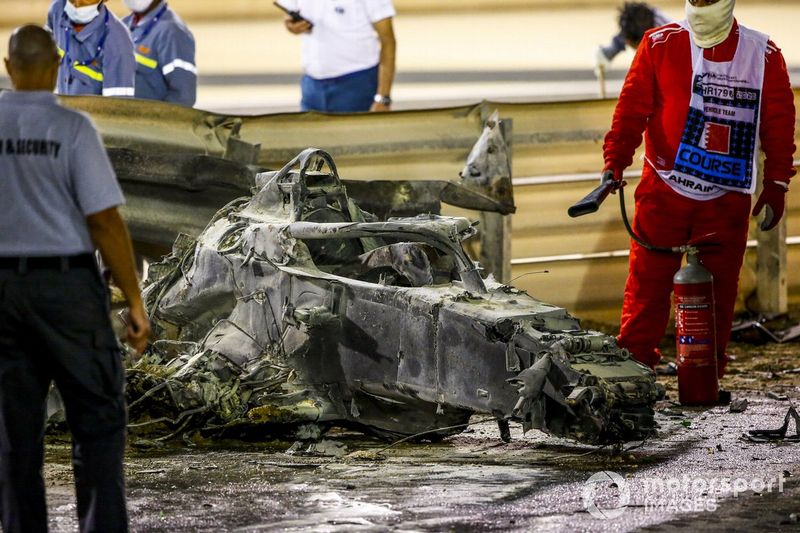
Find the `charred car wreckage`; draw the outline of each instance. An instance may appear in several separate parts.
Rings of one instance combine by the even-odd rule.
[[[461,243],[478,231],[466,218],[429,215],[378,220],[349,197],[329,154],[308,148],[279,171],[258,173],[251,195],[234,200],[217,213],[198,237],[179,236],[170,254],[151,267],[143,289],[157,339],[142,358],[128,369],[128,394],[133,428],[154,427],[174,435],[194,428],[209,434],[277,434],[314,438],[335,424],[390,438],[422,434],[426,440],[461,432],[473,414],[482,413],[495,417],[505,438],[509,422],[593,445],[645,439],[654,431],[653,403],[664,395],[651,370],[635,361],[606,334],[586,330],[565,309],[544,303],[513,287],[481,276],[480,267],[467,256]],[[462,179],[480,179],[481,168],[468,164]]]

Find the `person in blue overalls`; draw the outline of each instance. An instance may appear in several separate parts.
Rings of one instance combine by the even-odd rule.
[[[99,95],[117,97],[134,97],[136,63],[135,63],[132,40],[128,31],[119,19],[104,5],[105,0],[53,0],[47,18],[47,25],[54,34],[61,58],[56,92],[61,95]]]
[[[123,0],[132,13],[123,19],[124,24],[129,28],[134,42],[137,67],[135,97],[158,100],[193,106],[196,100],[197,84],[197,72],[195,64],[195,41],[187,26],[167,4],[166,0]]]

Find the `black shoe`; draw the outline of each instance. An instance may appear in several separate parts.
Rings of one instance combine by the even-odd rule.
[[[731,392],[726,390],[720,389],[719,392],[718,401],[718,405],[729,405],[731,402]]]

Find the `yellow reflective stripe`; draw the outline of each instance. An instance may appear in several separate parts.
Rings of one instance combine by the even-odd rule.
[[[142,65],[151,69],[156,69],[158,66],[158,62],[155,60],[142,55],[138,53],[135,53],[136,62]]]
[[[77,61],[72,65],[73,69],[77,71],[82,73],[92,79],[99,82],[103,82],[103,74],[88,67],[84,65],[80,65]],[[64,50],[57,46],[59,56],[63,58],[65,54]]]
[[[74,69],[79,72],[98,82],[102,82],[104,78],[102,73],[89,68],[89,67],[75,63],[73,66]]]
[[[98,82],[102,82],[104,78],[102,73],[94,70],[84,65],[80,65],[77,61],[73,64],[73,69],[79,72]],[[58,53],[61,58],[63,58],[65,54],[64,50],[57,46]]]

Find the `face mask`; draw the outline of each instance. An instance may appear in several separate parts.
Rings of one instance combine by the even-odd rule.
[[[152,0],[124,0],[125,5],[134,13],[139,13],[143,12],[152,4]]]
[[[736,0],[720,0],[713,4],[700,7],[692,6],[687,0],[685,10],[695,44],[702,48],[710,48],[724,41],[730,33],[733,23],[733,11]]]
[[[79,24],[88,24],[98,16],[100,3],[81,7],[75,7],[71,2],[66,1],[64,10],[69,19],[74,23]]]

